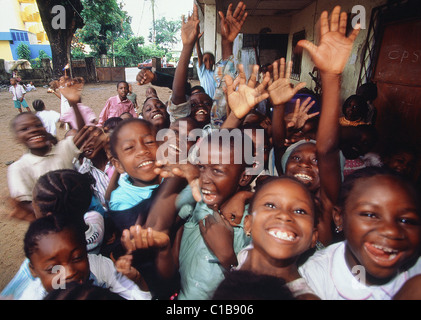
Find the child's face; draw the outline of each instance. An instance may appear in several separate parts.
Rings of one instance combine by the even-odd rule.
[[[150,122],[157,128],[163,128],[168,122],[168,114],[166,110],[166,107],[160,100],[152,98],[147,101],[143,107],[142,115],[144,119]]]
[[[263,257],[262,261],[268,261],[272,262],[277,261],[297,258],[315,244],[317,237],[314,225],[314,204],[308,192],[303,185],[298,182],[286,179],[282,179],[269,182],[260,189],[253,203],[252,223],[251,230],[254,246]]]
[[[412,258],[418,255],[421,237],[421,219],[414,200],[401,183],[389,176],[379,176],[362,179],[356,182],[346,202],[341,216],[344,234],[347,241],[346,258],[349,269],[356,265],[363,265],[367,274],[367,278],[370,276],[378,281],[387,282],[390,278],[394,277],[400,268]]]
[[[119,173],[127,173],[133,181],[133,185],[141,187],[157,184],[159,183],[159,176],[154,173],[156,158],[157,144],[155,138],[155,133],[147,126],[142,123],[136,122],[132,122],[125,125],[119,132],[115,150],[119,159],[114,159],[115,166]]]
[[[120,100],[125,100],[129,91],[129,87],[128,87],[127,83],[120,83],[118,86],[117,91],[120,98]]]
[[[206,124],[210,122],[210,113],[212,106],[213,102],[211,98],[206,94],[202,93],[199,93],[192,95],[190,99],[191,107],[191,114],[194,119],[198,122],[201,123]]]
[[[345,113],[344,115],[346,119],[350,121],[354,121],[361,120],[362,117],[361,112],[361,108],[357,103],[357,101],[351,100],[349,104],[345,107]]]
[[[404,175],[408,175],[411,171],[415,161],[415,159],[414,155],[408,152],[403,152],[393,155],[385,160],[384,162],[386,166],[395,171],[399,173]]]
[[[212,70],[215,63],[214,58],[209,54],[205,54],[203,57],[203,64],[204,64],[206,69],[208,70]]]
[[[33,114],[25,114],[16,119],[14,126],[16,137],[19,143],[21,143],[31,150],[36,149],[41,149],[45,148],[49,146],[49,141],[47,137],[47,132],[41,121],[38,117]]]
[[[229,145],[221,146],[218,147],[218,144],[209,143],[208,153],[207,157],[204,152],[200,152],[197,165],[200,172],[199,182],[204,201],[210,209],[219,209],[238,189],[239,185],[242,185],[242,176],[244,172],[244,167],[240,164],[233,164],[234,152]],[[231,156],[231,164],[212,164],[212,157],[222,157],[222,154],[227,154],[228,152]],[[222,163],[221,159],[219,162]]]
[[[303,184],[307,186],[309,190],[313,192],[317,190],[320,186],[319,172],[316,154],[316,148],[315,144],[311,143],[305,143],[296,147],[289,157],[286,165],[285,174],[288,176],[292,176],[300,180]]]
[[[13,86],[17,83],[15,79],[10,79],[10,84]]]
[[[38,249],[34,252],[30,258],[30,266],[31,272],[34,277],[39,277],[46,291],[49,292],[53,290],[55,285],[60,285],[59,279],[67,283],[74,282],[83,283],[88,280],[90,272],[88,259],[86,249],[86,245],[80,243],[77,239],[74,231],[70,229],[65,229],[58,233],[49,233],[38,240]]]

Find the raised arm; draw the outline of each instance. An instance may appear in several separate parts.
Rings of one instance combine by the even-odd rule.
[[[187,18],[186,22],[183,16],[182,22],[181,33],[181,37],[183,45],[182,51],[180,55],[180,59],[177,66],[175,73],[173,84],[171,100],[173,104],[177,105],[186,102],[186,95],[185,84],[187,80],[188,76],[188,68],[190,60],[197,38],[199,34],[199,25],[198,10],[196,5],[194,5],[193,14]]]
[[[229,5],[225,16],[223,12],[219,11],[222,41],[222,59],[225,60],[229,58],[233,53],[233,43],[235,39],[241,30],[242,26],[247,18],[246,7],[244,3],[240,1],[237,6],[233,13],[232,8],[232,4]]]
[[[204,34],[203,32],[198,35],[198,38],[196,42],[196,52],[198,57],[198,61],[199,67],[201,67],[203,63],[203,55],[200,46],[200,39],[203,35]]]
[[[323,215],[319,224],[319,237],[321,242],[325,244],[329,244],[331,237],[330,225],[332,217],[331,212],[332,206],[336,203],[342,179],[341,175],[339,145],[339,126],[341,75],[347,62],[352,49],[353,43],[359,32],[359,25],[355,28],[348,38],[346,35],[347,17],[346,11],[341,13],[341,6],[337,6],[332,10],[330,26],[328,19],[328,12],[324,11],[321,16],[321,37],[319,47],[306,40],[300,40],[297,44],[307,50],[316,66],[320,70],[323,88],[321,113],[317,138],[316,146],[320,179],[320,198],[323,208]]]
[[[284,119],[285,115],[285,104],[292,99],[295,94],[307,84],[301,83],[294,87],[291,83],[290,78],[292,67],[292,62],[289,62],[287,66],[284,57],[278,61],[276,61],[272,64],[273,68],[273,80],[268,89],[271,102],[273,106],[272,123],[272,142],[274,147],[275,161],[275,165],[278,173],[282,173],[281,160],[282,156],[286,149],[284,143],[286,136],[286,128]]]

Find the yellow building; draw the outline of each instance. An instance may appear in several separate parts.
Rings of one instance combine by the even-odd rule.
[[[0,0],[0,59],[11,60],[16,59],[16,55],[13,51],[16,43],[16,39],[15,35],[16,31],[26,33],[25,40],[30,45],[44,45],[49,46],[48,38],[42,24],[37,4],[35,0]]]

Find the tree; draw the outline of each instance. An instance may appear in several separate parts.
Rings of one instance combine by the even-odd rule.
[[[49,40],[52,52],[53,73],[53,77],[60,77],[63,73],[63,69],[71,60],[71,51],[70,47],[73,36],[77,28],[82,28],[84,24],[80,14],[83,8],[82,4],[80,0],[72,0],[71,2],[66,0],[37,0],[37,3],[41,19]]]
[[[29,61],[31,58],[31,52],[28,44],[24,43],[20,43],[17,48],[17,54],[19,59],[25,59]]]
[[[181,29],[181,20],[173,21],[169,21],[164,17],[161,18],[155,21],[155,30],[150,29],[149,40],[153,43],[153,31],[155,31],[155,44],[160,47],[168,51],[175,44],[180,40],[177,37],[179,32]]]
[[[133,33],[130,26],[131,19],[128,15],[126,11],[122,10],[122,5],[117,4],[116,0],[104,0],[100,1],[96,0],[82,0],[84,8],[81,14],[85,22],[84,28],[80,30],[80,41],[90,45],[97,55],[106,55],[117,39],[121,37],[126,38],[130,37]]]

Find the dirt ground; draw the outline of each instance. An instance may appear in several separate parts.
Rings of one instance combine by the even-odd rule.
[[[17,110],[13,107],[12,96],[7,90],[0,92],[0,123],[3,128],[0,134],[0,247],[0,290],[2,290],[13,277],[18,270],[24,259],[23,244],[24,235],[28,226],[28,222],[9,217],[11,207],[8,201],[9,192],[8,189],[7,174],[8,162],[18,160],[25,153],[25,148],[15,142],[14,136],[10,129],[10,122],[17,113]],[[109,96],[110,97],[116,95],[116,83],[96,83],[85,85],[82,97],[82,102],[94,109],[98,117]],[[38,87],[36,91],[27,92],[26,99],[32,110],[32,102],[36,99],[43,99],[47,110],[51,110],[60,111],[60,101],[54,94],[48,93],[46,88]],[[142,86],[132,84],[133,90],[137,95],[138,103],[141,105],[145,98],[146,89],[150,85]],[[171,93],[170,89],[153,86],[157,92],[159,97],[163,102],[167,101]],[[65,130],[58,127],[57,135],[60,140],[64,136]],[[192,86],[197,84],[193,80]]]

